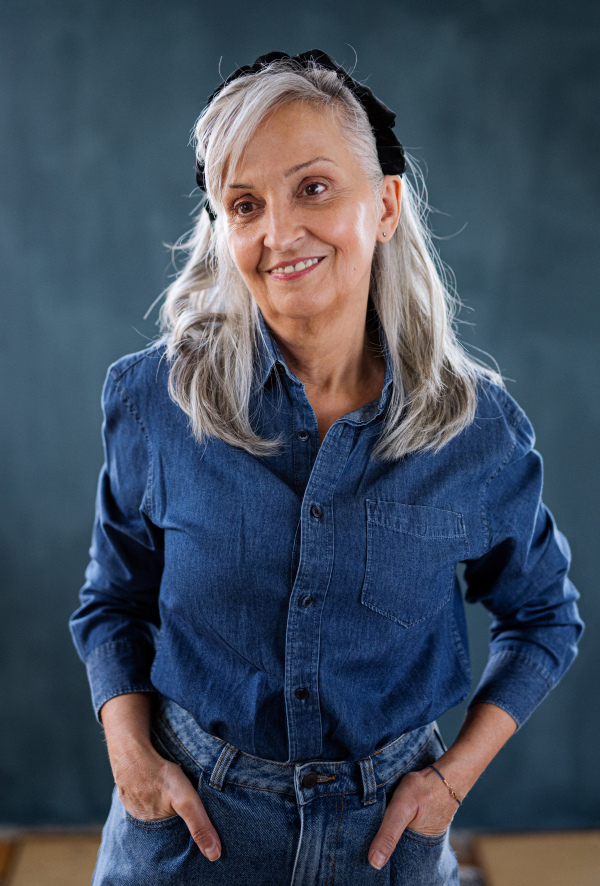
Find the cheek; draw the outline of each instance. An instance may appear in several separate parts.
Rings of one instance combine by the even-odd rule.
[[[333,218],[328,228],[330,242],[335,245],[345,256],[355,270],[362,270],[363,265],[371,262],[376,239],[376,232],[371,209],[361,203],[354,206],[354,212]]]
[[[256,246],[251,239],[235,234],[230,233],[228,237],[228,244],[230,253],[234,262],[242,275],[246,277],[257,273],[257,267],[260,256],[260,249],[257,250]]]

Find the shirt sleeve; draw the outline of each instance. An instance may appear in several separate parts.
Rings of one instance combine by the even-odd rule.
[[[480,508],[486,555],[466,563],[467,602],[481,602],[492,615],[490,655],[483,674],[470,703],[489,702],[499,706],[512,716],[520,727],[563,675],[574,660],[583,626],[576,604],[579,594],[568,577],[571,555],[567,540],[559,530],[551,513],[542,501],[543,466],[541,456],[534,448],[535,436],[529,419],[509,395],[505,394],[507,416],[511,430],[511,441],[504,459],[484,488]]]
[[[89,564],[85,574],[86,581],[80,592],[81,605],[70,619],[70,628],[78,654],[86,664],[96,716],[104,702],[122,693],[154,691],[150,676],[159,622],[158,596],[163,565],[163,533],[151,522],[152,502],[151,490],[152,458],[148,435],[135,406],[128,396],[116,372],[109,370],[103,390],[102,401],[104,415],[103,434],[105,460],[99,479]]]

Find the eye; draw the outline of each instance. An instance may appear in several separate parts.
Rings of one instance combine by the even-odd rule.
[[[304,186],[303,192],[308,192],[308,196],[316,196],[321,193],[326,187],[323,183],[319,182],[311,182]],[[323,190],[317,191],[316,189],[319,188]]]
[[[250,214],[257,205],[254,202],[247,200],[237,203],[234,207],[234,212],[239,215],[244,216]]]

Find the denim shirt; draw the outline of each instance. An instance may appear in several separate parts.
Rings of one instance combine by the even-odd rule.
[[[190,712],[201,728],[245,752],[276,761],[360,759],[404,733],[429,722],[466,697],[472,686],[464,608],[456,566],[463,561],[467,602],[481,602],[492,615],[489,661],[471,701],[498,704],[521,725],[573,662],[582,627],[575,601],[579,595],[567,576],[570,548],[541,499],[542,463],[529,419],[508,392],[484,378],[479,381],[476,419],[437,453],[422,451],[389,463],[372,458],[393,383],[393,368],[382,329],[386,369],[381,397],[335,421],[319,446],[318,423],[300,380],[291,372],[261,317],[266,343],[259,344],[251,415],[254,429],[262,435],[283,437],[282,453],[259,458],[213,437],[197,443],[183,410],[170,399],[164,347],[157,345],[119,360],[109,370],[103,391],[105,464],[100,474],[91,552],[80,604],[70,623],[77,650],[87,666],[96,712],[110,697],[129,692],[160,692]]]

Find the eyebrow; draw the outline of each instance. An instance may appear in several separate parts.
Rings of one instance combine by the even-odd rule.
[[[317,162],[327,162],[335,165],[334,161],[328,158],[319,156],[303,163],[296,165],[284,173],[284,177],[288,178],[292,175],[300,170],[309,166]],[[229,188],[238,189],[253,189],[254,186],[250,184],[243,184],[237,183],[229,185]]]

